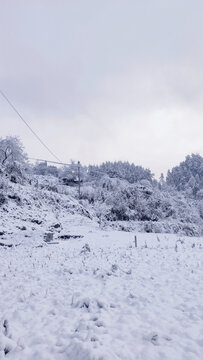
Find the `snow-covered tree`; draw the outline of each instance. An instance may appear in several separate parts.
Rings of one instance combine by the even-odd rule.
[[[27,159],[27,155],[25,154],[23,146],[21,142],[18,137],[12,137],[11,136],[4,138],[5,139],[0,138],[0,163],[2,168],[8,165],[12,165],[16,162],[20,164],[21,164],[25,163]]]
[[[166,180],[167,184],[174,187],[179,191],[187,191],[188,195],[192,195],[192,196],[196,197],[198,192],[202,189],[203,189],[203,158],[198,154],[192,154],[191,156],[187,156],[184,162],[181,162],[179,166],[174,167],[170,172],[169,170],[167,176]]]
[[[165,184],[165,180],[164,175],[162,172],[161,175],[159,179],[159,189],[160,189],[164,188]]]
[[[115,178],[127,180],[130,183],[135,183],[141,180],[147,180],[151,182],[152,182],[153,176],[153,175],[149,169],[145,169],[141,166],[136,166],[135,164],[131,164],[128,162],[116,161],[118,162],[107,162],[103,163],[99,166],[89,166],[88,171],[90,181],[92,179],[100,179],[105,175],[109,176],[111,178]]]
[[[28,167],[27,160],[27,155],[25,154],[23,146],[21,142],[18,137],[12,137],[11,136],[4,138],[5,139],[0,138],[0,170],[4,175],[9,176],[10,180],[14,182],[17,182],[22,180],[25,176],[25,171]]]

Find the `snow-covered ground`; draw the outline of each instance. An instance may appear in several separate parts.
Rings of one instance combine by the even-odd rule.
[[[189,360],[201,360],[203,352],[203,280],[203,238],[189,238],[172,235],[137,234],[138,248],[134,246],[134,233],[111,231],[100,231],[97,224],[79,216],[69,215],[66,220],[69,234],[85,236],[82,238],[59,240],[55,231],[55,244],[43,243],[42,230],[29,228],[5,234],[1,241],[7,244],[14,243],[19,245],[14,247],[0,247],[0,359],[29,360]]]

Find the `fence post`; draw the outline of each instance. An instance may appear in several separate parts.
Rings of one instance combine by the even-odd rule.
[[[137,249],[137,237],[136,236],[134,238],[135,242],[135,246]]]
[[[78,188],[79,200],[81,196],[81,178],[80,165],[80,161],[78,161]]]

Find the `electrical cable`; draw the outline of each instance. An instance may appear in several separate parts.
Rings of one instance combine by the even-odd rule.
[[[49,149],[49,148],[41,139],[31,127],[21,115],[14,105],[12,103],[0,88],[0,93],[2,96],[4,98],[14,111],[19,117],[23,122],[29,129],[38,140],[48,151],[54,158],[60,162],[62,161]]]

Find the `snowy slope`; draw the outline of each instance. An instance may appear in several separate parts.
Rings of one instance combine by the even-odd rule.
[[[0,204],[0,241],[7,239],[7,235],[9,234],[9,241],[15,242],[19,238],[23,239],[27,237],[35,238],[35,232],[37,232],[37,238],[43,239],[45,232],[53,230],[56,236],[68,233],[72,216],[75,222],[84,223],[97,224],[97,221],[93,221],[91,213],[81,206],[78,201],[69,194],[62,194],[52,190],[55,186],[36,186],[36,183],[23,185],[19,184],[14,184],[10,182],[5,182],[2,193],[4,194],[5,199],[5,203]],[[68,217],[68,224],[67,221],[67,215]]]
[[[59,240],[58,244],[49,245],[43,242],[40,230],[36,230],[31,238],[15,238],[16,242],[22,245],[10,248],[0,247],[0,311],[0,359],[31,360],[112,360],[116,359],[125,360],[198,360],[202,359],[203,341],[203,308],[202,304],[203,292],[202,274],[203,270],[203,238],[184,238],[171,235],[138,234],[138,248],[134,248],[134,233],[107,231],[100,231],[97,227],[76,217],[68,215],[70,233],[84,235],[81,239]],[[7,233],[4,238],[4,242],[12,241]]]
[[[46,231],[56,229],[58,233],[67,233],[69,225],[66,222],[67,215],[79,216],[81,221],[89,219],[89,223],[100,224],[100,228],[130,231],[164,233],[175,233],[180,235],[199,236],[203,235],[203,220],[200,215],[199,204],[194,202],[189,203],[181,196],[177,198],[175,196],[171,198],[172,204],[164,200],[156,199],[155,193],[152,195],[153,199],[144,202],[142,191],[141,192],[139,202],[136,198],[136,194],[131,193],[131,188],[128,189],[127,194],[131,196],[131,200],[136,207],[130,210],[135,214],[140,214],[137,219],[128,219],[116,220],[110,216],[121,208],[128,208],[128,196],[124,199],[121,194],[114,191],[110,191],[108,204],[97,201],[93,203],[83,198],[78,201],[78,189],[66,186],[60,184],[58,179],[52,176],[36,176],[31,178],[31,184],[26,180],[21,184],[15,184],[6,179],[0,180],[0,232],[5,231],[11,234],[18,228],[19,232],[27,230],[34,232],[41,229],[42,234]],[[165,216],[166,209],[173,209],[173,216]],[[157,211],[159,215],[154,221],[150,220]],[[156,210],[152,209],[156,202]],[[116,191],[118,186],[114,183]],[[123,183],[124,189],[124,195],[126,189]],[[148,211],[151,215],[147,215]]]

